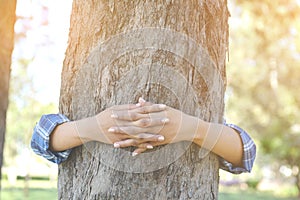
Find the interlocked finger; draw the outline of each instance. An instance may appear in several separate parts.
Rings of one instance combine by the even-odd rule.
[[[139,107],[135,109],[133,109],[139,113],[145,114],[147,113],[158,112],[162,111],[166,109],[166,105],[162,104],[155,104],[151,105]]]
[[[140,97],[137,104],[130,104],[116,105],[110,108],[113,110],[128,110],[135,109],[139,107],[146,106],[150,106],[154,104],[150,102],[146,102],[143,98]]]
[[[132,137],[133,139],[135,135],[145,132],[145,130],[139,127],[131,126],[124,126],[120,127],[116,126],[114,127],[112,127],[108,129],[109,132],[114,133],[120,133],[127,134],[127,135]]]
[[[131,138],[120,141],[118,141],[114,143],[114,147],[120,148],[125,147],[136,146],[142,148],[146,148],[150,149],[151,148],[150,146],[152,142],[160,142],[164,140],[164,138],[162,135],[158,135],[146,133],[143,133],[136,136],[134,137],[136,138]]]
[[[137,104],[125,104],[123,105],[116,105],[111,107],[111,109],[115,111],[128,110],[135,109],[141,106]]]
[[[114,143],[114,147],[121,148],[123,148],[133,146],[137,146],[141,143],[136,139],[127,139],[122,141],[116,142]]]
[[[111,117],[117,119],[130,121],[134,121],[139,119],[147,117],[149,113],[154,113],[164,111],[166,108],[167,107],[163,104],[155,104],[148,106],[144,106],[129,110],[113,110],[112,113]]]
[[[136,149],[132,152],[132,156],[135,156],[144,152],[148,149],[146,148],[140,147]]]
[[[146,127],[157,126],[164,125],[164,124],[169,122],[169,119],[165,117],[161,118],[143,118],[138,120],[132,123],[136,126],[139,127]]]
[[[136,112],[135,108],[134,110],[121,110],[123,111],[117,110],[113,110],[112,113],[111,117],[116,119],[130,121],[135,121],[139,119],[147,117],[147,115]]]
[[[137,135],[136,134],[135,138],[140,140],[140,142],[159,142],[164,140],[164,136],[160,135],[153,134],[147,133],[142,133]]]

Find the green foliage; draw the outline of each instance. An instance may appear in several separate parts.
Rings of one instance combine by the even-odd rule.
[[[259,183],[259,180],[253,179],[249,180],[246,181],[246,182],[249,188],[254,189],[256,189]]]
[[[10,97],[9,108],[7,114],[7,125],[5,146],[4,157],[4,166],[11,166],[15,164],[15,159],[17,155],[22,155],[23,150],[30,148],[29,144],[31,139],[32,132],[36,122],[38,121],[42,114],[51,113],[57,112],[54,103],[50,104],[48,103],[44,104],[38,101],[36,97],[36,92],[34,89],[32,81],[28,74],[26,66],[30,63],[30,60],[24,60],[20,59],[12,71],[10,85]]]
[[[300,166],[300,153],[299,149],[300,145],[300,94],[298,88],[300,84],[300,5],[299,1],[288,0],[288,1],[256,0],[252,1],[234,1],[231,12],[233,16],[231,25],[230,42],[230,54],[228,68],[228,93],[229,97],[227,107],[227,118],[237,122],[254,136],[258,144],[259,148],[260,156],[269,155],[278,163],[282,165],[295,166]]]
[[[44,42],[49,46],[50,41],[39,38],[38,41],[41,42],[37,44],[29,37],[31,32],[39,26],[34,20],[33,15],[27,16],[28,13],[23,16],[21,10],[21,16],[17,16],[15,32],[15,39],[14,52],[12,57],[12,61],[9,94],[9,105],[7,113],[7,119],[6,134],[4,152],[4,166],[16,166],[16,156],[23,157],[22,164],[23,168],[25,164],[24,161],[24,154],[29,152],[30,147],[29,145],[34,125],[38,121],[42,114],[58,112],[56,106],[52,103],[43,103],[38,101],[37,94],[32,77],[30,77],[28,69],[37,54],[35,53],[41,48],[37,48]]]

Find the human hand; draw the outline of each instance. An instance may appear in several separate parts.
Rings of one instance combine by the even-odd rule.
[[[133,133],[138,132],[142,132],[162,135],[165,139],[162,141],[148,141],[146,146],[155,146],[172,143],[183,141],[193,141],[196,133],[197,127],[202,120],[192,116],[186,114],[181,111],[167,106],[165,110],[160,112],[152,113],[149,116],[149,121],[155,120],[157,118],[165,118],[168,123],[165,123],[164,126],[159,127],[155,126],[133,127],[129,128],[121,125],[128,120],[130,120],[133,118],[127,113],[116,113],[114,117],[120,120],[117,127],[113,127],[113,131],[116,133],[124,133],[129,132]],[[124,147],[133,146],[135,141],[130,139],[126,139],[116,142],[115,145],[117,147]],[[134,156],[147,150],[148,149],[143,147],[146,145],[140,145],[133,153]],[[148,106],[153,104],[149,102],[141,102],[141,106]]]
[[[96,116],[77,121],[76,124],[77,130],[80,135],[80,137],[84,142],[91,141],[97,141],[112,144],[116,147],[118,147],[117,141],[130,140],[131,142],[131,146],[135,146],[145,148],[153,148],[148,142],[153,142],[162,141],[164,138],[160,135],[147,133],[141,128],[148,127],[157,128],[163,126],[168,120],[164,117],[152,117],[153,120],[149,121],[149,115],[156,113],[162,112],[167,106],[160,104],[143,105],[142,107],[140,103],[138,104],[132,104],[113,106],[103,111],[96,115]],[[123,132],[116,132],[113,127],[118,127],[119,124],[124,128]],[[125,121],[116,118],[117,115],[126,116],[131,118]]]

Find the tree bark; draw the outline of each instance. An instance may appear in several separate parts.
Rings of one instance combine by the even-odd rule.
[[[60,111],[73,120],[94,115],[113,105],[131,103],[136,102],[139,96],[156,103],[163,103],[187,113],[209,121],[222,122],[224,106],[223,100],[226,82],[225,71],[225,61],[228,42],[228,18],[229,14],[226,0],[199,1],[171,0],[141,1],[143,0],[127,1],[101,0],[97,1],[74,0],[73,5],[69,38],[69,44],[63,66],[60,102]],[[218,171],[218,160],[216,156],[193,144],[184,142],[158,147],[151,151],[135,157],[130,156],[131,148],[123,149],[115,149],[110,145],[92,142],[73,150],[70,158],[59,166],[59,174],[58,187],[59,199],[217,199],[219,178]]]
[[[3,162],[3,153],[5,137],[6,125],[6,114],[8,106],[8,99],[9,83],[10,75],[11,55],[13,50],[14,42],[14,28],[15,18],[16,0],[0,0],[0,181],[2,176],[2,172],[1,170]],[[0,187],[1,189],[1,184]]]
[[[296,182],[295,183],[298,193],[298,197],[300,200],[300,172],[298,171],[296,175],[295,176]],[[300,166],[296,166],[299,168],[297,169],[300,170]]]

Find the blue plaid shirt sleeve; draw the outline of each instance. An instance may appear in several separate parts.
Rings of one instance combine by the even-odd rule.
[[[61,114],[50,114],[48,115],[43,115],[39,121],[34,128],[32,137],[31,142],[31,147],[34,152],[50,161],[58,164],[66,160],[71,152],[71,149],[65,151],[57,152],[52,152],[49,148],[49,139],[51,134],[55,128],[55,127],[59,125],[70,120],[65,116]]]
[[[227,161],[220,157],[219,159],[220,161],[220,168],[230,172],[234,174],[239,174],[245,172],[251,172],[256,156],[256,146],[254,142],[251,138],[247,133],[246,131],[239,127],[237,125],[224,123],[224,125],[225,125],[233,129],[239,133],[243,144],[243,167],[237,167],[233,166],[233,164]]]

